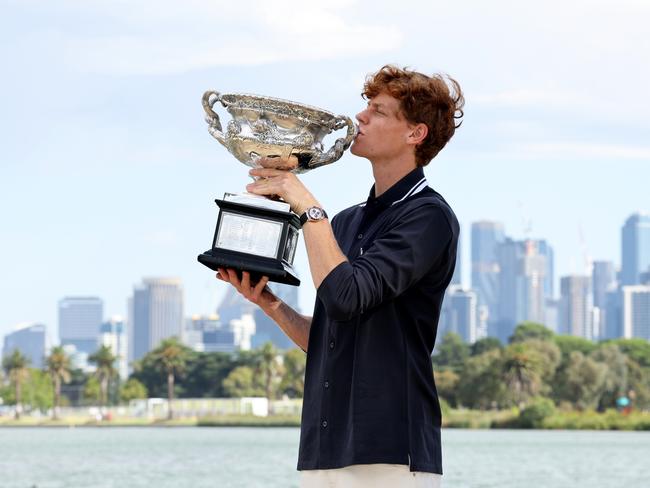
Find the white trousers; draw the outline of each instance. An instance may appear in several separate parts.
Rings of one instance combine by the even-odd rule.
[[[404,465],[382,464],[367,464],[363,465],[354,465],[338,469],[316,470],[301,470],[301,488],[441,488],[441,475],[432,473],[420,472],[410,472],[408,466]]]

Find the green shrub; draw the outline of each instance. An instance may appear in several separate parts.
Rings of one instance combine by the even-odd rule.
[[[518,426],[522,428],[533,428],[535,429],[543,427],[545,419],[552,416],[557,412],[553,401],[547,398],[540,397],[533,400],[530,405],[524,408],[521,412],[518,419]]]

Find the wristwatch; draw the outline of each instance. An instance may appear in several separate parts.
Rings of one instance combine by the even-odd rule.
[[[328,218],[327,214],[324,209],[319,207],[313,206],[307,209],[300,217],[301,226],[305,224],[308,221],[318,221],[323,219]]]

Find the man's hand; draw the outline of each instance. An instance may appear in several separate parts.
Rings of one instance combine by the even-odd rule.
[[[269,278],[265,276],[258,282],[253,285],[250,280],[250,273],[243,270],[241,281],[235,270],[219,268],[216,277],[221,280],[231,284],[247,299],[253,303],[257,304],[264,312],[268,314],[278,309],[282,301],[273,294],[267,286]]]
[[[277,168],[291,167],[291,160],[288,162],[274,158],[265,158],[258,161],[264,168],[256,168],[249,171],[249,175],[260,178],[246,187],[247,191],[254,194],[268,196],[273,195],[277,195],[290,205],[292,210],[299,215],[305,212],[307,208],[314,206],[321,206],[315,198],[295,175],[284,169]]]

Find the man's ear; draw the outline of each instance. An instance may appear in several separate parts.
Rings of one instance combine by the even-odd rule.
[[[424,141],[428,134],[428,129],[427,125],[423,123],[419,123],[411,128],[411,132],[408,137],[408,142],[417,145]]]

